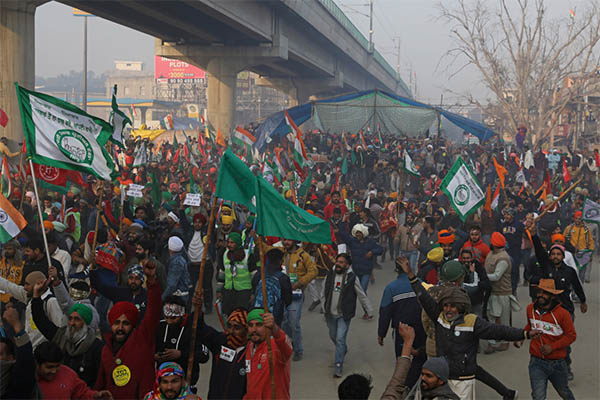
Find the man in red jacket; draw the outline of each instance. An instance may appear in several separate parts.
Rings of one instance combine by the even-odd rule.
[[[540,279],[538,286],[538,291],[535,301],[527,307],[527,315],[528,323],[524,330],[536,329],[544,332],[539,338],[531,340],[529,349],[531,357],[529,365],[530,382],[532,390],[532,398],[536,400],[546,399],[547,383],[550,381],[562,399],[575,399],[568,385],[568,367],[566,361],[567,347],[575,341],[576,337],[575,329],[569,312],[561,306],[558,296],[564,290],[556,290],[554,279]]]
[[[471,248],[474,257],[477,261],[483,265],[488,254],[489,254],[490,250],[489,246],[481,240],[481,228],[478,226],[472,226],[469,232],[469,239],[463,244],[462,249]]]
[[[249,340],[246,351],[246,364],[247,390],[244,400],[265,399],[273,398],[270,377],[270,363],[268,355],[268,346],[267,339],[271,341],[273,369],[275,388],[275,399],[290,399],[290,358],[293,351],[291,344],[284,331],[277,326],[271,313],[265,313],[263,309],[252,309],[248,314],[248,330]]]
[[[342,211],[342,216],[348,214],[348,210],[346,206],[342,200],[341,202],[341,197],[339,191],[334,191],[331,196],[331,200],[325,207],[323,211],[324,217],[325,220],[329,220],[333,215],[333,209],[338,208]]]
[[[115,399],[141,399],[144,395],[152,390],[155,379],[154,362],[154,338],[161,316],[162,306],[160,286],[156,278],[156,267],[148,262],[144,267],[148,291],[148,301],[146,311],[141,323],[137,326],[139,311],[133,303],[122,301],[113,305],[108,314],[108,319],[111,326],[111,332],[104,334],[105,344],[101,357],[101,366],[95,387],[97,390],[106,389],[110,391]]]

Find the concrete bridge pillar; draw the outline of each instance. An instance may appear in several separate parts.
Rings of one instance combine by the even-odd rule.
[[[235,92],[237,81],[237,75],[239,71],[243,66],[230,58],[220,57],[218,58],[212,58],[208,61],[206,73],[208,78],[207,99],[208,113],[211,122],[215,127],[219,128],[224,136],[228,137],[233,127],[233,117],[235,109]]]
[[[18,82],[21,86],[33,90],[35,82],[35,41],[34,28],[36,7],[44,2],[42,1],[14,0],[1,0],[0,5],[0,106],[8,116],[8,125],[4,128],[0,127],[0,136],[6,136],[11,142],[11,149],[15,150],[15,142],[23,140],[23,133],[20,114],[14,82]]]

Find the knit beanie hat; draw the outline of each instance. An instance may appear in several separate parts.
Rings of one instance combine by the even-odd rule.
[[[458,287],[453,286],[445,287],[440,296],[438,303],[442,306],[447,303],[452,303],[456,305],[463,306],[462,312],[469,312],[471,304],[470,299],[467,293],[462,289]]]
[[[550,252],[554,249],[559,249],[563,254],[564,257],[565,253],[565,247],[559,244],[554,244],[550,247],[549,252]]]
[[[432,357],[427,360],[423,365],[422,369],[426,369],[430,371],[436,375],[441,380],[446,383],[449,378],[449,367],[447,362],[445,358],[441,357]]]
[[[464,276],[466,272],[465,268],[462,263],[456,260],[450,260],[443,264],[440,271],[440,275],[442,280],[446,282],[453,282],[457,281]]]
[[[228,236],[228,240],[232,240],[233,242],[237,244],[238,248],[241,248],[242,246],[242,240],[241,235],[237,232],[231,232]]]
[[[74,303],[70,308],[68,311],[68,315],[72,314],[73,312],[77,312],[84,322],[88,325],[91,323],[92,319],[93,316],[92,311],[87,305],[79,303]]]

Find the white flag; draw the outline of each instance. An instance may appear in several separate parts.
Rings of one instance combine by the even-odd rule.
[[[404,156],[404,168],[406,172],[412,175],[416,176],[420,176],[420,174],[416,166],[409,155],[407,151],[405,149]]]
[[[90,115],[73,105],[64,101],[48,95],[28,90],[16,85],[28,156],[36,163],[61,168],[79,171],[94,175],[105,180],[111,180],[113,175],[119,174],[114,172],[114,162],[104,146],[114,132],[112,126],[102,119]]]
[[[479,207],[485,203],[485,195],[475,176],[460,157],[459,157],[447,174],[441,183],[440,188],[448,197],[452,205],[463,222],[464,222],[469,215],[476,211]]]
[[[582,220],[587,222],[591,222],[600,223],[600,204],[593,201],[588,198],[585,198],[582,215]]]

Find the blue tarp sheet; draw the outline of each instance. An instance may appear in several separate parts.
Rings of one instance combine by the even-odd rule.
[[[461,129],[475,135],[482,142],[489,140],[495,133],[484,125],[478,122],[446,110],[387,92],[379,90],[369,90],[348,94],[324,100],[319,100],[291,108],[287,111],[298,126],[315,116],[315,108],[324,108],[319,106],[332,106],[338,103],[348,104],[354,100],[358,102],[366,96],[374,95],[390,98],[386,101],[398,101],[404,104],[397,107],[390,107],[388,103],[377,111],[377,105],[371,107],[378,116],[378,121],[383,121],[382,115],[393,112],[397,115],[390,115],[389,123],[395,118],[402,119],[398,114],[399,109],[405,115],[410,114],[413,109],[415,114],[422,114],[428,110],[443,116]],[[269,116],[257,129],[255,133],[257,140],[255,145],[259,151],[263,151],[267,142],[267,138],[276,141],[288,133],[289,129],[284,120],[284,111]],[[399,133],[414,136],[422,132],[405,132]],[[369,124],[369,118],[365,117],[364,125]],[[420,120],[427,122],[426,118]],[[359,104],[353,107],[361,107]],[[396,135],[399,130],[395,130]]]

